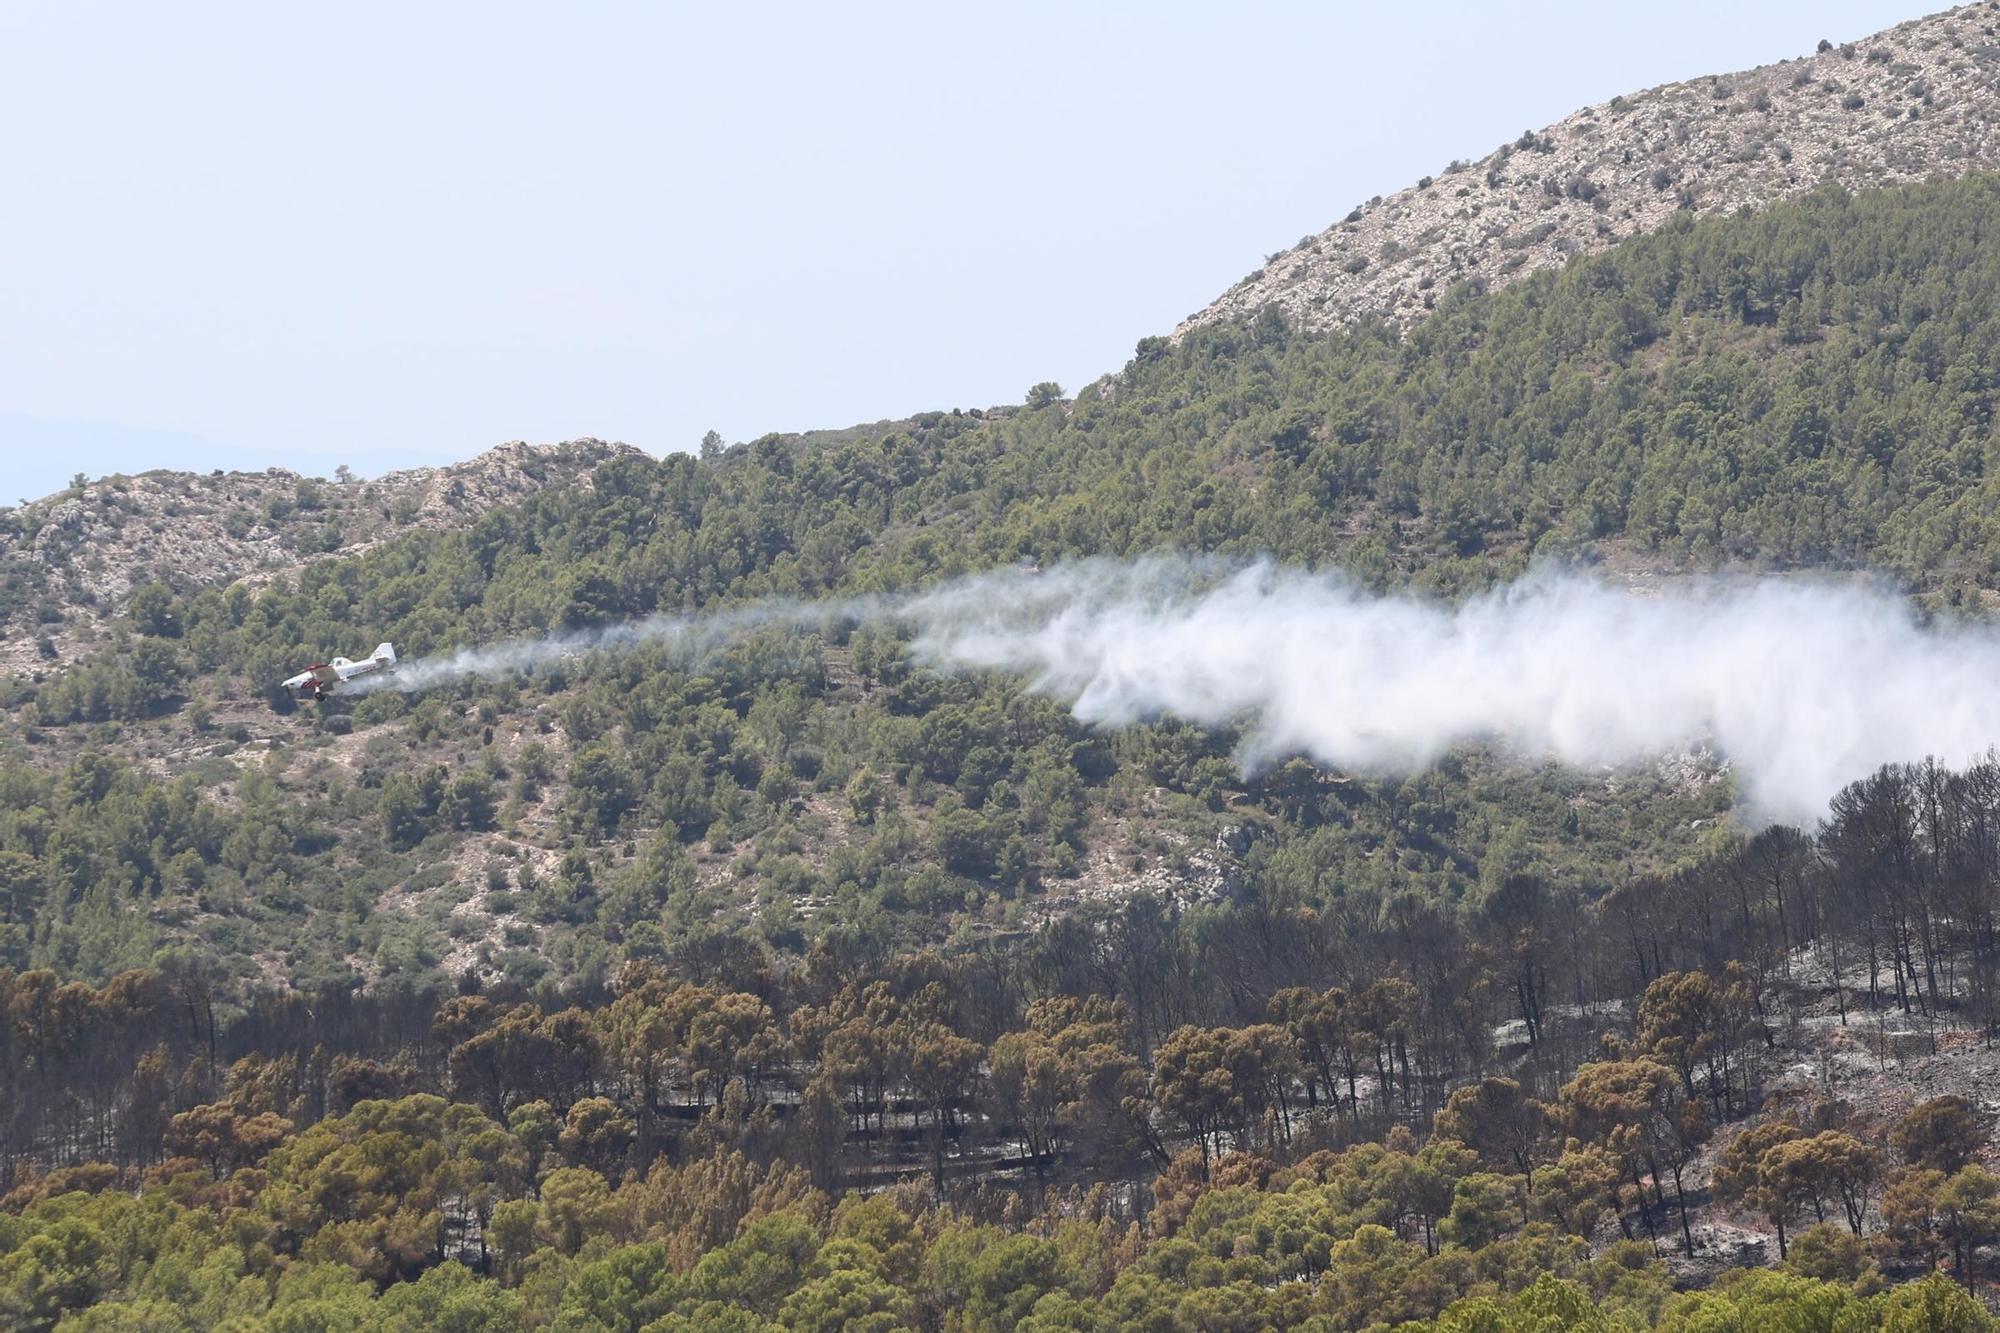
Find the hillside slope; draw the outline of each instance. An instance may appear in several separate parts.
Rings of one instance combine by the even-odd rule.
[[[361,554],[388,536],[413,530],[456,530],[497,506],[521,501],[544,489],[582,483],[607,459],[639,453],[627,446],[582,440],[559,445],[504,444],[457,465],[396,471],[368,481],[328,481],[273,467],[265,471],[200,474],[164,470],[108,477],[19,507],[0,508],[0,672],[31,670],[74,655],[91,630],[122,610],[133,587],[156,580],[180,592],[270,576],[318,561]]]
[[[1571,769],[1468,744],[1407,775],[1335,772],[1298,758],[1244,773],[1235,730],[1160,717],[1098,728],[1009,672],[923,670],[894,618],[735,616],[714,634],[637,642],[626,622],[925,587],[968,571],[1175,550],[1344,568],[1358,584],[1460,598],[1548,559],[1594,563],[1632,581],[1698,568],[1864,567],[1899,575],[1930,603],[1976,608],[2000,580],[2000,175],[1861,191],[1823,187],[1752,213],[1674,217],[1603,252],[1492,291],[1455,283],[1419,323],[1315,329],[1272,308],[1147,342],[1098,391],[653,457],[589,441],[360,486],[266,477],[118,479],[7,517],[8,614],[48,620],[57,657],[0,676],[0,1328],[906,1329],[1768,1327],[1796,1309],[1830,1327],[1997,1328],[1938,1268],[1945,1238],[1967,1290],[2000,1280],[1990,1107],[2000,1080],[2000,762],[1859,772],[1812,832],[1746,826],[1715,756]],[[274,685],[303,663],[381,637],[421,659],[520,638],[558,642],[534,668],[298,704]],[[1808,725],[1830,747],[1864,731],[1831,710]]]
[[[771,629],[696,656],[658,648],[571,662],[533,675],[287,709],[271,685],[316,656],[385,636],[417,656],[649,615],[919,586],[970,569],[1174,548],[1343,565],[1365,582],[1457,595],[1519,572],[1537,555],[1604,560],[1631,574],[1716,565],[1858,564],[1900,571],[1937,598],[1971,600],[2000,577],[1994,423],[2000,412],[2000,179],[1979,177],[1851,196],[1826,189],[1755,215],[1679,221],[1600,256],[1494,293],[1457,292],[1404,340],[1371,328],[1303,336],[1270,315],[1148,347],[1112,393],[984,415],[929,413],[892,427],[759,441],[698,456],[609,458],[584,481],[248,585],[158,594],[110,622],[82,661],[0,684],[0,854],[17,853],[11,901],[0,904],[0,964],[100,977],[178,947],[209,957],[232,987],[596,983],[630,960],[749,946],[797,961],[817,945],[1020,943],[1035,925],[1160,900],[1226,923],[1239,902],[1460,905],[1523,866],[1585,898],[1699,855],[1731,804],[1728,773],[1697,765],[1625,774],[1526,771],[1473,751],[1403,780],[1320,773],[1302,762],[1246,779],[1231,761],[1234,739],[1169,721],[1101,732],[1009,677],[912,671],[895,625],[801,634]]]
[[[1177,339],[1196,327],[1250,316],[1273,303],[1302,327],[1325,328],[1377,317],[1404,326],[1428,311],[1444,288],[1459,280],[1502,285],[1653,229],[1680,211],[1709,215],[1761,207],[1831,181],[1860,190],[2000,167],[2000,6],[1982,2],[1908,22],[1875,36],[1754,70],[1669,84],[1578,111],[1555,125],[1529,132],[1475,163],[1455,163],[1417,186],[1358,206],[1343,221],[1279,254],[1175,330]]]

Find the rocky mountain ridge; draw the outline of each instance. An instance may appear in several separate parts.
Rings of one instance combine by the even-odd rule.
[[[119,610],[133,588],[158,579],[177,590],[261,579],[302,564],[357,554],[408,530],[462,528],[497,506],[518,502],[546,488],[585,482],[608,459],[638,453],[629,446],[585,438],[558,444],[506,443],[456,465],[395,471],[371,480],[311,478],[285,469],[202,474],[164,470],[106,477],[19,507],[0,508],[0,671],[25,669],[50,658]]]
[[[1832,181],[1854,190],[2000,168],[2000,3],[1987,0],[1902,24],[1864,40],[1838,45],[1822,40],[1814,54],[1748,71],[1667,84],[1579,111],[1553,126],[1525,133],[1478,162],[1456,162],[1396,195],[1368,200],[1330,228],[1277,255],[1173,331],[1175,339],[1203,324],[1250,317],[1273,304],[1300,326],[1324,329],[1376,318],[1406,328],[1455,282],[1501,285],[1657,228],[1677,214],[1711,215],[1764,206]]]

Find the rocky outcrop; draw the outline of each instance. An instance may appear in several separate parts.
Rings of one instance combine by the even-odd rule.
[[[1396,195],[1367,201],[1331,228],[1278,255],[1175,330],[1175,337],[1208,322],[1246,318],[1273,304],[1305,328],[1329,328],[1377,317],[1403,327],[1421,316],[1449,285],[1470,279],[1494,287],[1651,230],[1681,210],[1703,215],[1760,207],[1831,181],[1856,190],[2000,167],[2000,3],[1966,6],[1900,25],[1876,36],[1748,72],[1670,84],[1579,111],[1556,125],[1525,134],[1476,163],[1455,163]]]
[[[408,530],[462,528],[496,507],[526,499],[543,489],[583,482],[606,460],[639,452],[625,445],[582,439],[552,446],[510,442],[457,465],[392,472],[373,480],[308,478],[284,469],[205,474],[163,471],[108,477],[18,508],[0,509],[0,569],[10,594],[0,621],[0,643],[18,651],[44,633],[61,638],[117,613],[132,587],[159,578],[181,589],[265,578],[316,560],[353,555]]]

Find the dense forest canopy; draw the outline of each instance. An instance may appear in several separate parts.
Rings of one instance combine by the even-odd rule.
[[[1741,1326],[1766,1309],[1815,1309],[1818,1326],[1979,1327],[2000,1217],[1982,1113],[1950,1095],[1848,1101],[1863,1076],[1977,1060],[2000,1020],[2000,778],[1990,763],[1954,774],[1914,756],[1849,789],[1812,831],[1739,827],[1726,768],[1699,754],[1616,775],[1521,769],[1477,748],[1396,780],[1284,764],[1248,779],[1230,762],[1233,738],[1166,721],[1101,732],[1007,677],[916,671],[893,630],[760,631],[696,656],[662,645],[413,696],[391,691],[290,711],[268,685],[338,646],[389,637],[405,655],[752,600],[896,590],[1007,563],[1171,549],[1256,554],[1456,596],[1552,555],[1650,572],[1721,565],[1880,567],[1929,600],[1972,607],[2000,575],[1989,471],[2000,363],[2000,180],[1973,178],[1855,196],[1828,189],[1757,215],[1684,222],[1494,294],[1453,288],[1405,338],[1378,326],[1307,338],[1274,315],[1142,343],[1126,370],[1066,400],[1045,386],[1018,409],[924,414],[896,428],[604,462],[589,481],[256,586],[143,585],[88,656],[9,683],[0,746],[0,1313],[23,1328],[1109,1328]],[[1731,1226],[1779,1270],[1707,1284]]]
[[[1015,950],[860,957],[822,940],[794,967],[738,936],[628,965],[607,993],[266,993],[231,1020],[201,966],[178,955],[93,988],[44,971],[0,972],[12,1096],[0,1146],[0,1306],[20,1327],[89,1326],[69,1311],[146,1328],[432,1327],[685,1328],[1374,1328],[1435,1319],[1448,1328],[1728,1327],[1801,1302],[1848,1327],[1990,1327],[1976,1294],[2000,1236],[2000,1177],[1984,1167],[1990,1118],[1961,1095],[1908,1098],[1899,1113],[1847,1099],[1869,1061],[1951,1071],[2000,1023],[2000,767],[1961,772],[1894,767],[1844,793],[1816,839],[1776,829],[1670,877],[1627,884],[1594,903],[1523,873],[1458,909],[1412,897],[1358,913],[1259,896],[1223,917],[1177,919],[1140,897],[1098,928],[1068,917]],[[1665,1256],[1713,1253],[1718,1209],[1772,1227],[1779,1268],[1681,1296]],[[1807,1026],[1827,1034],[1824,1071],[1797,1070]]]

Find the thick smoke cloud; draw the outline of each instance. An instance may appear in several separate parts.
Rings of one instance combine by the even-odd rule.
[[[412,663],[386,683],[410,689],[465,675],[518,669],[574,652],[665,640],[698,648],[761,625],[890,619],[908,625],[917,661],[940,670],[990,669],[1020,674],[1091,723],[1115,726],[1158,715],[1245,729],[1239,759],[1249,769],[1296,753],[1350,771],[1415,772],[1460,742],[1487,741],[1515,759],[1601,770],[1709,742],[1732,760],[1745,802],[1757,816],[1810,825],[1840,788],[1885,763],[1932,756],[1962,764],[2000,742],[2000,635],[1974,624],[1921,625],[1908,601],[1885,587],[1821,579],[1711,580],[1634,593],[1576,574],[1542,573],[1455,606],[1409,597],[1374,597],[1335,577],[1253,566],[1156,559],[1128,564],[1091,562],[973,577],[907,597],[759,607],[710,618],[649,620],[588,636],[473,650],[454,659]]]

